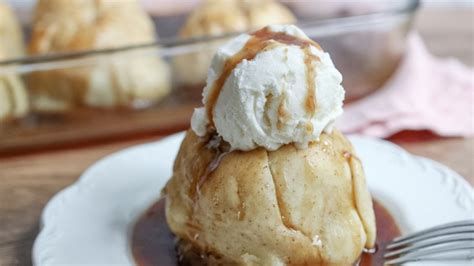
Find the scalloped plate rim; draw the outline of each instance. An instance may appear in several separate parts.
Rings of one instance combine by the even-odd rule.
[[[54,219],[54,215],[61,211],[58,205],[60,201],[65,201],[80,190],[88,180],[95,177],[93,173],[95,169],[99,169],[106,163],[136,151],[148,148],[178,139],[183,139],[185,132],[182,131],[168,136],[156,141],[137,145],[126,148],[110,154],[96,161],[85,170],[76,181],[56,193],[46,204],[40,216],[40,227],[39,232],[34,242],[32,250],[32,259],[33,265],[39,265],[40,261],[39,250],[47,239],[46,233],[52,225],[52,219]],[[467,193],[471,194],[470,200],[474,203],[474,188],[462,177],[458,173],[446,166],[438,162],[431,159],[411,154],[399,146],[389,141],[358,135],[348,135],[352,143],[355,140],[359,142],[370,142],[377,145],[384,146],[397,153],[399,155],[407,157],[412,160],[426,163],[435,168],[439,169],[448,173],[450,178]],[[405,225],[401,224],[402,230]]]

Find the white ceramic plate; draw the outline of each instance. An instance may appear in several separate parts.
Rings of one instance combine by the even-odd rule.
[[[171,174],[172,164],[184,134],[180,133],[154,143],[133,147],[104,158],[85,171],[79,181],[56,195],[47,205],[42,216],[42,229],[34,244],[33,253],[33,261],[35,265],[93,264],[97,265],[112,264],[129,265],[134,264],[130,249],[129,238],[135,220],[158,198],[161,189]],[[388,208],[399,224],[404,232],[410,232],[446,222],[465,219],[474,219],[474,202],[473,189],[466,181],[453,171],[431,160],[413,156],[389,142],[361,137],[350,137],[364,165],[370,190],[375,198]]]

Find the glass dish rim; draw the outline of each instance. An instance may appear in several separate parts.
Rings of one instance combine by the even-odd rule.
[[[0,60],[0,67],[16,67],[19,65],[33,65],[41,63],[51,63],[69,60],[81,59],[90,57],[110,55],[122,52],[129,52],[148,48],[163,49],[191,45],[196,45],[228,38],[245,32],[232,32],[216,36],[208,36],[189,38],[185,39],[177,37],[159,39],[159,40],[147,43],[123,46],[112,48],[98,49],[70,52],[61,52],[38,55],[26,55],[21,57],[4,60]],[[407,0],[405,5],[398,8],[391,9],[382,11],[378,11],[365,14],[326,19],[308,20],[304,20],[296,25],[303,27],[319,27],[327,25],[351,26],[365,24],[367,25],[375,21],[386,20],[395,16],[409,16],[413,15],[420,5],[420,0]]]

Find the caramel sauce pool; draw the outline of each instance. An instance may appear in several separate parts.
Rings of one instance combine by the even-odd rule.
[[[267,27],[252,33],[251,37],[240,51],[225,61],[222,72],[219,77],[215,80],[213,85],[210,90],[206,107],[206,113],[209,120],[209,128],[214,128],[213,111],[218,99],[223,86],[229,76],[237,65],[244,60],[253,60],[258,53],[267,49],[272,49],[278,43],[289,45],[296,45],[303,49],[305,56],[304,62],[305,62],[307,69],[306,73],[308,86],[307,100],[304,104],[310,116],[314,115],[316,109],[315,102],[315,85],[313,76],[315,75],[315,66],[314,61],[319,61],[318,57],[310,53],[309,46],[313,46],[318,49],[322,50],[320,46],[315,41],[300,38],[280,32],[272,32]]]
[[[132,250],[133,256],[137,265],[144,266],[152,265],[157,266],[174,266],[178,265],[177,255],[175,249],[174,236],[167,225],[165,215],[165,205],[164,198],[149,208],[146,212],[137,222],[133,230],[132,241]],[[373,254],[363,253],[359,266],[374,266],[383,265],[383,257],[385,246],[395,237],[400,235],[400,231],[395,221],[391,215],[381,204],[374,200],[374,209],[376,218],[377,230],[377,251]]]

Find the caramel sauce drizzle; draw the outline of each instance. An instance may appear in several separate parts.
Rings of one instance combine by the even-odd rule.
[[[282,186],[281,182],[278,182],[277,178],[272,169],[270,162],[269,163],[268,161],[268,165],[270,173],[274,186],[276,201],[280,215],[280,216],[282,223],[285,227],[294,231],[298,231],[298,229],[296,225],[292,223],[291,218],[291,214],[286,205],[283,196],[285,188]],[[269,154],[267,151],[267,160],[269,161],[268,158]]]
[[[191,233],[188,237],[189,240],[194,242],[198,240],[201,227],[198,221],[195,221],[194,216],[195,209],[198,205],[196,203],[200,196],[201,192],[201,188],[204,184],[218,167],[225,156],[231,153],[230,146],[217,135],[215,134],[210,136],[209,135],[209,139],[202,140],[202,143],[205,143],[207,149],[212,150],[213,156],[205,170],[200,172],[193,175],[189,189],[188,194],[192,202],[190,212],[187,220],[186,225]],[[241,220],[245,215],[245,207],[241,201],[239,207],[238,216]]]
[[[307,66],[308,97],[312,99],[308,99],[305,104],[311,115],[315,113],[315,103],[314,99],[315,95],[315,86],[313,77],[315,72],[313,60],[319,60],[319,58],[311,54],[309,47],[313,46],[320,50],[322,50],[319,44],[311,40],[299,38],[282,32],[271,32],[268,27],[262,29],[254,32],[250,35],[252,36],[238,53],[226,60],[221,74],[214,82],[210,91],[206,107],[206,111],[209,122],[208,128],[212,131],[214,130],[213,111],[223,86],[229,76],[237,65],[244,60],[251,60],[255,58],[258,53],[268,48],[273,43],[277,42],[282,44],[299,46],[304,49],[305,55],[305,63]]]
[[[276,199],[279,211],[280,211],[280,215],[282,222],[285,227],[294,231],[298,231],[298,228],[294,225],[290,219],[291,215],[284,202],[283,195],[282,196],[283,193],[279,187],[275,184]]]
[[[305,55],[304,60],[306,67],[306,79],[308,89],[305,104],[306,111],[309,113],[310,117],[314,116],[316,109],[316,104],[315,100],[316,92],[315,76],[316,74],[314,61],[320,61],[320,58],[312,54],[308,45],[303,50]]]
[[[191,183],[189,193],[189,197],[195,202],[198,198],[200,193],[200,189],[213,172],[217,169],[220,163],[225,156],[231,152],[230,147],[227,143],[222,140],[218,135],[212,135],[209,140],[202,141],[206,143],[206,148],[212,150],[214,154],[212,159],[207,166],[203,173],[195,174]]]
[[[278,116],[277,125],[277,129],[281,130],[283,127],[284,123],[288,120],[289,116],[289,114],[286,108],[285,99],[286,101],[286,94],[283,94],[281,98],[281,100],[278,107],[278,113],[277,111]]]

